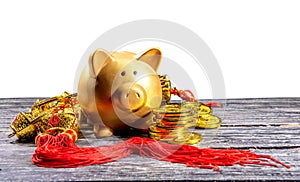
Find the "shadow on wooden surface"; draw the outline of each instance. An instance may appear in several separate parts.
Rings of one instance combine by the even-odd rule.
[[[250,149],[254,152],[262,154],[268,154],[282,161],[291,166],[291,170],[282,167],[240,166],[221,167],[219,172],[207,169],[202,169],[187,167],[185,165],[165,162],[133,155],[115,162],[101,165],[87,166],[89,167],[55,169],[43,168],[32,165],[31,161],[31,157],[35,149],[35,144],[31,143],[18,143],[15,137],[11,138],[7,138],[7,134],[11,133],[9,126],[16,115],[21,111],[28,111],[36,99],[34,98],[18,98],[16,99],[0,99],[0,178],[2,181],[23,180],[29,181],[70,180],[246,180],[244,179],[255,180],[257,179],[266,180],[282,179],[287,180],[299,180],[300,178],[300,109],[300,98],[277,98],[255,99],[235,99],[221,100],[226,103],[223,108],[214,108],[214,115],[221,117],[223,119],[223,123],[221,127],[217,129],[194,129],[194,131],[203,134],[204,140],[197,145],[201,147],[224,148],[231,147],[241,149]],[[82,132],[85,138],[82,138],[77,141],[78,146],[88,146],[111,145],[126,138],[114,136],[100,139],[95,139],[90,128],[85,128]]]

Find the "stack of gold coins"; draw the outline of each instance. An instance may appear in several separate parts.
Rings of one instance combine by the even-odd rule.
[[[193,111],[189,108],[184,108],[179,104],[168,104],[153,110],[153,125],[149,127],[149,137],[157,140],[164,141],[169,143],[186,144],[196,144],[201,141],[201,135],[197,133],[189,132],[188,129],[190,127],[195,126],[195,123]]]
[[[188,108],[192,110],[193,112],[194,118],[196,122],[195,124],[196,128],[215,128],[219,127],[222,123],[222,121],[220,118],[213,115],[212,114],[212,109],[204,104],[200,102],[186,102],[182,104],[183,109],[184,108]]]

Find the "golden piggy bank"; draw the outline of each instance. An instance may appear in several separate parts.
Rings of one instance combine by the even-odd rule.
[[[87,122],[94,125],[94,132],[96,137],[111,136],[114,131],[131,128],[144,129],[148,127],[148,122],[151,117],[151,109],[160,106],[162,98],[161,84],[158,76],[156,72],[161,60],[161,51],[156,48],[152,48],[139,54],[135,54],[130,52],[117,52],[109,53],[101,49],[96,50],[89,58],[88,63],[81,74],[78,86],[78,100],[83,112],[87,119]]]

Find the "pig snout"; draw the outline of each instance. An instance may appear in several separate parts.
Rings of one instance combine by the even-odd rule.
[[[122,93],[121,102],[126,108],[134,112],[136,111],[145,105],[146,101],[146,93],[144,88],[139,85],[134,85],[133,88],[132,86],[128,92],[125,91]]]
[[[123,85],[119,87],[117,93],[116,91],[117,97],[115,103],[117,102],[117,107],[124,110],[129,110],[132,112],[134,112],[138,110],[144,106],[146,104],[147,100],[147,96],[146,91],[141,85],[137,84],[132,85],[130,84],[123,84]]]

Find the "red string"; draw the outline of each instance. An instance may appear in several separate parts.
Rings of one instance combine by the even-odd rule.
[[[196,102],[197,100],[195,98],[193,93],[189,90],[178,90],[175,88],[174,88],[170,90],[170,93],[174,95],[178,96],[183,99],[190,102]]]
[[[170,92],[172,94],[179,97],[184,100],[191,102],[197,102],[197,100],[194,95],[192,91],[188,90],[177,90],[175,87],[171,89]],[[222,104],[217,102],[208,102],[204,104],[208,106],[211,107],[222,107]]]
[[[208,102],[204,104],[210,107],[220,107],[224,106],[220,103],[216,102]]]
[[[190,167],[205,168],[219,170],[219,166],[229,166],[237,164],[242,165],[242,166],[252,164],[277,167],[277,163],[287,168],[291,167],[275,159],[268,155],[262,155],[256,154],[248,150],[224,149],[199,148],[188,145],[169,144],[148,138],[133,137],[127,140],[111,146],[89,147],[82,148],[77,146],[74,141],[76,137],[70,136],[70,131],[68,135],[64,132],[56,136],[48,135],[40,135],[37,139],[37,148],[32,158],[32,163],[39,166],[54,168],[69,168],[97,164],[101,164],[115,161],[125,157],[133,153],[143,156],[165,161],[184,164]]]

